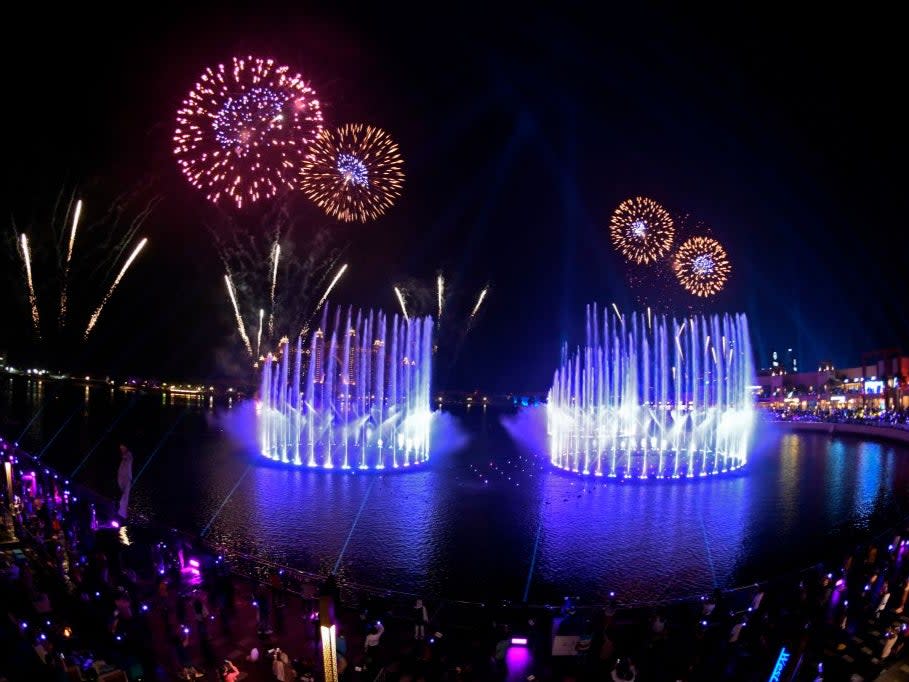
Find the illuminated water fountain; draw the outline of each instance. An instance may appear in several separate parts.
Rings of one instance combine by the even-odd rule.
[[[284,341],[276,357],[270,354],[262,366],[258,429],[262,455],[272,460],[300,466],[364,470],[409,467],[425,462],[429,459],[430,395],[433,320],[429,317],[406,319],[393,316],[389,321],[382,312],[336,309],[332,315],[325,310],[320,327],[305,338],[301,335],[294,346]]]
[[[647,314],[620,314],[587,306],[586,344],[570,356],[566,345],[549,394],[547,419],[552,465],[580,474],[621,478],[687,478],[724,473],[745,466],[753,418],[753,365],[746,315],[696,316],[679,320]]]

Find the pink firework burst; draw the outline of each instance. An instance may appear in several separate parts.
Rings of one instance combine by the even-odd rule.
[[[320,104],[312,87],[298,74],[272,60],[253,57],[234,57],[231,64],[206,68],[177,113],[177,125],[174,135],[174,152],[181,170],[192,185],[205,193],[207,199],[216,204],[228,197],[238,208],[273,196],[282,188],[293,189],[296,175],[310,145],[321,133],[323,120]]]

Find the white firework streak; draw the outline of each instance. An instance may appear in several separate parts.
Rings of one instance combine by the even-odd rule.
[[[229,274],[225,274],[225,280],[231,302],[234,310],[239,332],[250,355],[253,356],[253,352],[249,338],[246,332],[244,323],[238,305],[232,281]]]
[[[482,304],[482,303],[486,296],[488,291],[488,287],[485,287],[480,293],[477,301],[471,313],[470,317],[471,321],[476,315]]]
[[[61,325],[65,324],[65,320],[67,309],[67,285],[69,268],[72,256],[77,230],[82,208],[82,199],[77,201],[72,224],[64,270],[59,313],[59,320]]]
[[[340,279],[348,267],[347,263],[342,266],[329,285],[317,305],[314,312],[319,310],[327,298],[334,287]]]
[[[36,333],[40,338],[40,318],[36,295],[33,283],[30,253],[26,234],[22,233],[20,239],[22,254],[26,271],[26,280],[28,289],[33,325]]]
[[[135,259],[148,242],[148,238],[143,238],[138,244],[124,264],[114,281],[90,319],[84,335],[87,338],[96,324],[104,307],[111,297],[114,291]]]
[[[404,318],[409,321],[409,317],[406,309],[405,300],[400,289],[395,285],[394,290],[400,304]]]
[[[270,294],[270,310],[268,326],[270,338],[274,333],[274,316],[275,298],[276,284],[280,252],[280,245],[276,241],[273,251],[273,270]]]
[[[443,308],[444,288],[444,280],[442,274],[439,274],[437,278],[437,285],[438,307],[438,320],[441,320]]]

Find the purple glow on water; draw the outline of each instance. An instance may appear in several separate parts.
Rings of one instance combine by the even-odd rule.
[[[135,510],[169,527],[194,530],[204,527],[234,490],[210,529],[212,542],[230,551],[257,554],[266,560],[307,570],[334,565],[351,535],[340,565],[351,580],[374,586],[417,593],[425,599],[521,599],[535,555],[528,601],[558,605],[566,594],[579,595],[586,603],[602,603],[613,590],[625,602],[708,594],[717,582],[721,587],[749,584],[810,565],[842,548],[840,537],[876,536],[901,518],[909,499],[909,447],[758,424],[745,475],[643,482],[636,478],[623,482],[563,475],[549,464],[545,406],[518,411],[476,408],[436,414],[432,423],[432,463],[397,476],[328,475],[302,467],[252,467],[237,488],[252,454],[225,421],[244,416],[243,436],[256,447],[253,400],[244,400],[227,409],[192,408],[197,419],[180,422],[181,438],[169,440],[144,475],[151,478],[133,491]],[[80,461],[77,437],[93,442],[131,398],[117,394],[91,398],[96,420],[88,424],[79,415],[45,456],[55,469],[69,471]],[[160,423],[163,432],[185,407],[148,398],[137,406],[147,427]],[[16,393],[10,410],[24,425],[39,406],[25,391]],[[460,426],[463,445],[449,456],[439,453],[453,438],[437,431],[441,418]],[[111,470],[100,461],[83,472],[85,482],[102,488],[110,484]],[[37,449],[59,429],[60,419],[29,435],[28,448]],[[520,429],[531,416],[543,421],[528,426],[537,438],[515,439],[506,421]],[[843,578],[832,566],[833,580]]]

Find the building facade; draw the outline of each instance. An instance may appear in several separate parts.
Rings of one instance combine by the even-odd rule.
[[[863,352],[860,365],[846,368],[836,368],[831,361],[822,361],[814,371],[788,371],[798,367],[795,356],[782,360],[776,352],[772,354],[770,367],[759,372],[757,382],[759,404],[767,407],[826,411],[838,409],[847,409],[870,412],[909,410],[909,357],[896,348]]]

